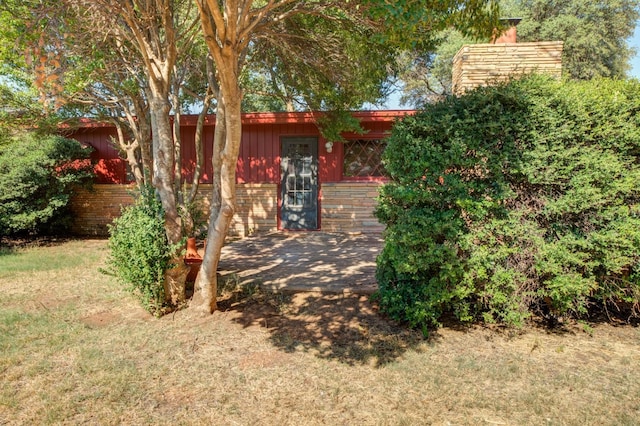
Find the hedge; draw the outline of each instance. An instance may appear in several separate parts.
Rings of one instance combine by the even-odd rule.
[[[40,135],[33,133],[23,133],[0,146],[0,236],[14,236],[24,234],[58,233],[66,231],[71,221],[69,202],[75,188],[79,185],[86,185],[93,177],[93,170],[89,157],[91,149],[84,147],[77,141],[53,135]]]
[[[483,321],[520,325],[533,313],[558,316],[586,316],[594,306],[637,316],[640,304],[640,82],[635,81],[560,82],[537,75],[492,87],[480,88],[459,97],[449,98],[397,123],[382,158],[391,180],[381,188],[376,216],[387,226],[384,247],[377,264],[378,294],[381,308],[390,315],[415,327],[438,326],[444,314],[452,314],[461,321]]]

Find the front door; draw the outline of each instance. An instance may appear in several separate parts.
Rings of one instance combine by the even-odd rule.
[[[295,230],[314,230],[318,228],[318,170],[317,159],[318,139],[314,137],[286,137],[282,140],[281,174],[281,197],[280,204],[282,229]]]

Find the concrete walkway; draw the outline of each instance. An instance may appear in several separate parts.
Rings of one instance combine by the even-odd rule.
[[[382,239],[380,235],[352,235],[318,232],[275,232],[257,235],[229,243],[223,249],[218,272],[224,276],[235,274],[242,283],[256,282],[265,288],[274,291],[291,292],[314,291],[329,293],[345,293],[370,294],[378,288],[375,278],[376,258],[382,247]]]

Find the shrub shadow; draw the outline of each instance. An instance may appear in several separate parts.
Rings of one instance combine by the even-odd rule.
[[[267,330],[270,334],[270,340],[275,347],[289,353],[300,351],[311,353],[322,359],[336,360],[349,365],[370,365],[379,367],[398,360],[408,349],[415,349],[424,340],[421,333],[408,329],[385,318],[378,313],[376,306],[370,303],[367,296],[351,295],[336,295],[317,293],[301,293],[291,294],[258,292],[248,296],[242,294],[242,289],[218,301],[220,310],[234,313],[233,321],[245,327],[258,326]]]

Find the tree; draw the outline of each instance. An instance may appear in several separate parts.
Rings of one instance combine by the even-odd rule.
[[[511,0],[504,3],[504,10],[511,16],[522,16],[523,20],[518,27],[518,36],[520,40],[528,42],[556,40],[564,40],[563,71],[573,80],[587,80],[599,77],[624,78],[630,69],[629,62],[634,50],[628,45],[627,40],[633,33],[640,13],[638,0],[609,0],[602,2],[596,2],[585,0],[576,0],[560,2],[551,2],[539,0]]]
[[[209,312],[215,309],[216,271],[222,245],[235,209],[235,172],[242,130],[240,116],[247,76],[258,75],[267,76],[271,87],[281,94],[287,109],[292,104],[316,110],[331,111],[332,120],[318,118],[323,132],[339,137],[339,129],[356,126],[345,111],[382,98],[390,65],[398,50],[411,44],[432,43],[432,38],[422,36],[451,25],[469,29],[486,29],[492,27],[496,9],[484,7],[492,2],[488,0],[387,2],[380,0],[340,1],[336,0],[270,0],[266,1],[234,0],[223,1],[197,0],[198,18],[191,14],[191,0],[133,0],[125,2],[113,0],[66,0],[60,4],[43,0],[28,7],[58,7],[56,16],[67,16],[62,22],[71,31],[51,31],[47,47],[60,45],[67,49],[61,59],[90,57],[89,66],[80,68],[78,87],[84,78],[88,90],[78,90],[84,95],[91,91],[92,99],[101,99],[100,108],[109,111],[115,121],[128,123],[133,135],[131,150],[144,149],[148,134],[142,126],[136,135],[134,123],[147,123],[152,136],[149,160],[141,165],[152,172],[152,183],[162,202],[169,245],[177,244],[183,236],[184,222],[179,214],[180,194],[177,185],[180,175],[177,170],[179,146],[178,132],[171,128],[171,113],[179,112],[181,82],[192,81],[178,69],[196,32],[193,24],[199,22],[211,58],[206,74],[209,87],[203,97],[216,96],[216,123],[213,154],[214,178],[207,247],[192,306]],[[166,274],[167,292],[174,304],[184,299],[184,274],[181,257],[176,253]],[[110,62],[114,56],[121,62]]]
[[[559,2],[552,2],[540,0],[502,0],[500,3],[501,17],[521,17],[522,20],[518,26],[518,42],[526,42],[564,40],[563,63],[563,73],[571,79],[578,80],[586,80],[598,77],[624,78],[629,69],[629,61],[634,51],[627,43],[627,39],[632,35],[640,14],[638,0],[609,0],[602,2],[592,2],[585,0],[574,0]],[[459,31],[449,30],[439,34],[442,41],[435,50],[415,53],[405,63],[405,71],[401,77],[405,84],[403,103],[419,107],[432,100],[451,94],[451,70],[453,57],[463,45],[478,42],[475,38],[464,37]],[[488,42],[486,38],[481,42]]]
[[[55,49],[45,45],[44,39],[37,36],[38,32],[32,29],[44,27],[46,12],[35,8],[35,4],[29,0],[23,1],[7,0],[0,5],[0,143],[7,141],[27,128],[35,130],[42,135],[54,130],[59,121],[59,117],[51,104],[52,95],[59,87],[57,83],[58,75],[52,72],[51,64],[58,60]],[[55,22],[49,22],[51,28],[55,27]]]
[[[92,83],[80,92],[84,102],[97,100],[117,126],[119,144],[125,153],[140,186],[145,183],[148,175],[161,201],[165,216],[165,227],[169,246],[175,247],[195,230],[191,207],[196,197],[202,161],[202,131],[204,120],[216,91],[211,62],[197,43],[199,34],[197,8],[191,0],[167,0],[161,1],[137,0],[133,2],[68,0],[64,2],[72,16],[69,20],[75,42],[68,45],[69,51],[82,52],[95,62],[87,79]],[[187,97],[198,98],[202,106],[196,133],[196,149],[198,162],[190,189],[184,186],[181,165],[180,113]],[[180,305],[185,299],[185,280],[188,268],[184,266],[182,251],[176,250],[165,276],[165,295],[172,306]],[[127,127],[133,139],[124,133]],[[137,155],[138,150],[142,153],[140,162]]]
[[[214,178],[211,210],[209,219],[208,242],[201,269],[196,282],[192,306],[209,313],[216,309],[216,271],[225,237],[235,209],[235,171],[242,133],[241,110],[243,95],[241,77],[248,63],[262,62],[282,78],[282,84],[300,94],[299,98],[316,109],[342,110],[372,99],[386,79],[386,69],[381,69],[396,53],[396,48],[420,41],[431,41],[430,37],[419,37],[417,31],[423,30],[428,34],[453,24],[463,28],[480,28],[491,22],[493,9],[485,9],[486,1],[457,2],[425,1],[410,2],[362,1],[331,1],[273,0],[257,2],[249,0],[196,0],[206,43],[216,67],[216,76],[220,89],[218,100],[216,129],[213,158]],[[374,67],[361,61],[365,58],[372,60]]]
[[[419,53],[415,51],[407,51],[401,57],[400,67],[401,71],[400,78],[402,82],[402,95],[399,102],[406,105],[420,106],[432,103],[452,94],[452,66],[453,58],[463,45],[474,42],[473,38],[465,36],[453,28],[442,30],[437,36],[438,42],[436,50]]]

